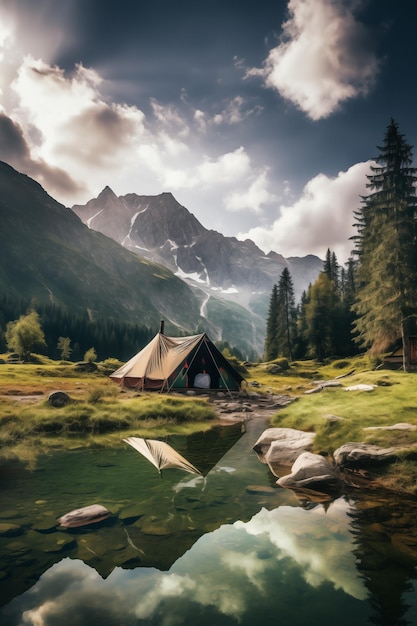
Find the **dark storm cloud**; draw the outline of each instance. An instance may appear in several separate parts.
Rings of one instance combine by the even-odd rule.
[[[21,162],[29,158],[29,150],[23,135],[21,127],[4,114],[0,112],[0,160],[4,161],[10,164]]]
[[[70,176],[60,168],[53,167],[41,160],[32,159],[29,148],[25,140],[21,127],[16,123],[4,114],[0,112],[0,160],[5,162],[17,169],[22,170],[29,175],[35,178],[42,184],[59,195],[62,193],[74,193],[83,189],[74,182]]]

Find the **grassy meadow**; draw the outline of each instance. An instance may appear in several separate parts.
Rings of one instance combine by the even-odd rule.
[[[96,373],[79,373],[72,363],[51,361],[39,356],[35,364],[8,364],[6,355],[0,355],[5,362],[0,364],[0,451],[2,455],[11,455],[28,460],[51,448],[108,445],[130,435],[156,437],[210,428],[216,418],[215,410],[205,397],[125,391],[109,380],[108,375],[120,364],[111,360],[99,364]],[[296,400],[276,413],[270,422],[272,426],[287,427],[316,432],[314,451],[328,455],[345,442],[358,441],[384,446],[405,446],[401,460],[383,469],[385,486],[417,493],[417,431],[371,429],[405,422],[417,426],[417,374],[375,368],[365,355],[355,358],[330,361],[324,364],[309,361],[287,364],[285,360],[247,365],[247,393],[288,395]],[[67,392],[72,401],[63,408],[53,408],[48,402],[49,393],[58,390]],[[317,393],[305,394],[320,382],[338,379],[341,387],[328,387]],[[360,384],[375,385],[373,391],[345,391],[346,387]],[[338,416],[342,420],[329,420],[327,416]]]
[[[120,438],[139,434],[146,437],[155,437],[210,428],[217,415],[205,398],[194,398],[186,396],[168,395],[121,390],[108,376],[120,364],[107,362],[98,365],[97,373],[78,373],[71,363],[51,361],[37,356],[38,363],[0,364],[0,453],[7,456],[17,456],[22,459],[30,460],[51,448],[110,445],[114,442],[120,442]],[[71,399],[66,406],[58,408],[49,405],[48,398],[53,391],[65,391]]]
[[[375,369],[374,363],[364,356],[354,358],[330,361],[320,365],[312,361],[308,362],[293,363],[281,373],[275,376],[268,372],[273,364],[261,364],[250,369],[252,378],[258,381],[262,388],[296,397],[297,401],[278,411],[270,424],[276,427],[286,427],[315,432],[314,452],[329,455],[346,442],[362,442],[382,447],[401,446],[404,450],[396,463],[385,465],[371,473],[376,483],[385,487],[417,494],[417,373],[407,373],[384,369]],[[319,381],[337,380],[342,386],[324,388],[319,393],[304,393],[315,388]],[[378,428],[396,425],[400,423],[415,425],[416,430],[386,430]],[[346,387],[358,385],[376,385],[372,391],[346,391]],[[328,416],[337,416],[343,420],[331,420]]]

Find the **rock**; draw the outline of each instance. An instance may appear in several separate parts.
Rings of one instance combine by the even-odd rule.
[[[69,395],[62,391],[57,391],[53,392],[49,395],[48,400],[49,404],[56,408],[59,408],[64,406],[70,402],[70,398]]]
[[[330,425],[333,425],[340,422],[345,421],[346,421],[346,418],[330,414],[327,414],[323,416],[323,419],[327,421]]]
[[[417,426],[407,423],[396,423],[396,424],[388,426],[381,426],[367,427],[362,430],[368,431],[377,430],[396,430],[411,431],[415,431],[417,428]]]
[[[343,389],[346,391],[372,391],[378,386],[376,385],[359,384],[357,385],[350,386]]]
[[[291,473],[278,479],[276,483],[282,487],[295,489],[298,488],[304,489],[309,488],[321,491],[333,490],[341,485],[341,483],[334,469],[328,461],[320,455],[304,452],[295,461],[291,469]]]
[[[0,523],[0,536],[5,537],[7,537],[19,535],[23,533],[24,529],[20,526],[15,524],[9,523]]]
[[[368,466],[392,462],[396,459],[401,448],[395,447],[385,448],[381,448],[375,445],[355,442],[349,442],[336,449],[333,456],[335,462],[339,467],[364,468]]]
[[[98,367],[96,363],[89,361],[85,361],[87,362],[80,362],[75,364],[74,367],[75,371],[80,372],[92,373],[96,371],[97,371]]]
[[[47,553],[58,553],[66,550],[72,548],[76,548],[76,541],[71,537],[62,533],[58,533],[52,537],[50,542],[43,547],[43,551]]]
[[[327,388],[342,387],[341,383],[335,380],[330,380],[328,381],[313,381],[313,382],[316,386],[313,388],[305,391],[304,393],[307,394],[317,393]]]
[[[265,462],[269,464],[292,464],[299,455],[312,445],[316,433],[307,432],[289,428],[269,428],[264,431],[258,439],[253,448],[257,453],[264,457]]]
[[[322,386],[320,385],[321,386],[317,386],[311,389],[309,389],[304,392],[305,394],[309,394],[318,393],[322,391]]]
[[[73,528],[99,522],[104,520],[113,514],[107,509],[107,508],[99,504],[95,504],[71,511],[58,519],[61,526]]]

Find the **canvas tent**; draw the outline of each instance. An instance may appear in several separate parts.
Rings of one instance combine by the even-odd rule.
[[[110,375],[110,379],[126,387],[142,389],[164,390],[193,388],[198,389],[215,389],[238,390],[244,378],[233,367],[211,341],[205,333],[184,337],[171,337],[159,332],[147,345],[124,365]]]

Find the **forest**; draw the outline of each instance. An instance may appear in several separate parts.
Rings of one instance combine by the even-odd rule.
[[[412,148],[399,130],[397,123],[392,118],[386,131],[378,157],[373,160],[367,182],[368,194],[360,199],[359,206],[353,213],[356,233],[352,239],[352,254],[345,266],[339,266],[336,255],[328,248],[323,269],[318,278],[303,294],[300,303],[295,304],[292,278],[285,268],[272,290],[268,312],[264,358],[269,361],[281,357],[289,359],[315,358],[321,361],[328,357],[343,357],[367,350],[376,357],[400,344],[403,349],[403,370],[409,371],[417,367],[416,359],[411,354],[411,338],[417,336],[417,285],[416,196],[417,170],[412,165],[413,159]]]
[[[43,305],[23,298],[18,299],[3,295],[0,299],[0,353],[12,350],[24,357],[24,342],[21,337],[29,336],[29,353],[33,349],[54,359],[69,359],[75,361],[83,360],[86,353],[93,348],[96,359],[101,360],[111,357],[124,361],[129,358],[152,338],[155,331],[144,326],[119,322],[114,320],[100,319],[90,320],[86,312],[85,316],[74,315],[60,307],[52,305]],[[20,321],[26,323],[19,336],[11,332]]]

